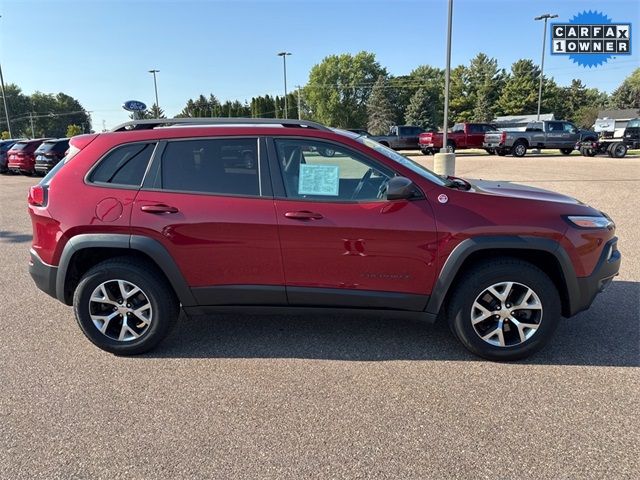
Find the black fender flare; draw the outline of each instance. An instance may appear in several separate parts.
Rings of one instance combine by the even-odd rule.
[[[173,288],[179,300],[183,306],[196,306],[196,301],[181,271],[169,253],[160,242],[149,237],[125,234],[83,234],[72,237],[66,244],[60,258],[56,282],[56,298],[65,304],[65,288],[69,266],[73,255],[79,251],[90,248],[116,248],[124,250],[135,250],[147,255],[165,275]]]
[[[561,269],[566,287],[569,304],[568,312],[572,315],[580,310],[579,304],[581,296],[578,282],[573,265],[568,255],[562,246],[557,241],[545,238],[521,236],[485,236],[465,239],[456,246],[445,262],[435,283],[428,303],[425,309],[426,313],[437,314],[440,310],[457,274],[471,254],[483,250],[536,250],[552,254],[558,262]]]

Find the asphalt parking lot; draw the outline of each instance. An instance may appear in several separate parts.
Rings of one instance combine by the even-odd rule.
[[[563,322],[550,345],[531,359],[513,364],[488,363],[471,355],[451,337],[445,325],[428,325],[377,318],[303,316],[221,316],[183,320],[167,341],[152,354],[124,359],[100,351],[86,340],[75,323],[72,310],[35,289],[26,269],[32,228],[26,211],[26,191],[37,179],[0,175],[0,457],[0,478],[277,478],[638,478],[640,439],[640,258],[640,157],[620,159],[553,156],[503,157],[458,154],[456,174],[464,177],[517,181],[570,194],[610,214],[616,220],[623,259],[621,273],[611,287],[598,297],[591,310]],[[416,157],[430,166],[433,157]]]

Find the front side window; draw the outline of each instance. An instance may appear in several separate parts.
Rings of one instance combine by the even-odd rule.
[[[564,132],[569,133],[575,133],[577,132],[577,128],[573,125],[570,123],[564,123]]]
[[[136,143],[119,147],[108,153],[90,175],[89,181],[95,183],[128,186],[140,186],[142,182],[146,169],[155,147],[155,143]]]
[[[356,153],[329,143],[311,140],[275,139],[277,157],[283,176],[287,198],[312,199],[331,201],[373,201],[385,199],[387,181],[393,176],[393,172]]]
[[[259,177],[258,138],[243,138],[241,139],[201,139],[169,142],[163,152],[161,166],[161,187],[166,190],[187,191],[224,195],[260,196],[261,192]]]

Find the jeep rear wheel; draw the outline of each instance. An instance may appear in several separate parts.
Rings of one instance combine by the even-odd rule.
[[[83,332],[91,342],[103,350],[120,355],[131,355],[143,353],[153,348],[163,340],[175,323],[179,313],[179,305],[174,293],[161,276],[150,267],[140,262],[122,258],[102,262],[85,273],[75,290],[73,302],[76,318]]]
[[[560,149],[561,153],[565,155],[570,155],[573,151],[575,149],[571,148],[562,148],[564,149]]]
[[[452,330],[467,349],[480,356],[492,360],[515,360],[527,357],[544,346],[551,337],[557,326],[561,315],[560,297],[555,285],[547,275],[532,264],[516,259],[506,259],[482,263],[467,272],[455,291],[449,303],[448,317]]]

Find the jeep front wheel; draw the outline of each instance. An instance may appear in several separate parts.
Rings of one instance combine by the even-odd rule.
[[[561,307],[559,294],[554,284],[546,274],[532,264],[516,259],[506,259],[482,263],[464,274],[464,278],[455,290],[448,307],[448,318],[450,326],[464,346],[472,352],[487,359],[504,361],[521,359],[530,355],[541,348],[549,341],[559,322],[561,315]]]
[[[129,259],[122,258],[101,262],[87,271],[76,288],[73,300],[74,310],[79,326],[90,341],[103,350],[120,355],[131,355],[143,353],[153,348],[164,339],[176,321],[179,313],[179,305],[173,291],[160,275],[151,267],[141,262]]]

